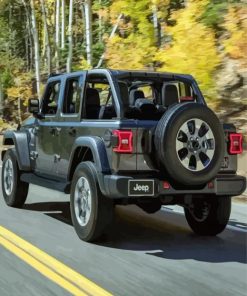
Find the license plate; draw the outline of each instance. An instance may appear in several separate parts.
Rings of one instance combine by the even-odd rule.
[[[154,196],[154,180],[129,180],[128,183],[128,195],[131,196]]]

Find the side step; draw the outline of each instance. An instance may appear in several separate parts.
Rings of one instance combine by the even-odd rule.
[[[70,193],[70,182],[61,182],[53,180],[38,176],[32,173],[23,173],[20,177],[21,181],[39,186],[48,188],[54,190],[62,192],[68,194]]]

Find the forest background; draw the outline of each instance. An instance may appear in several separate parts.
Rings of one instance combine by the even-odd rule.
[[[223,121],[233,122],[246,136],[247,128],[247,4],[245,0],[233,0],[229,1],[213,0],[64,0],[0,0],[0,132],[5,129],[22,121],[28,116],[27,109],[27,100],[32,97],[41,97],[48,75],[52,73],[88,69],[98,67],[107,67],[115,69],[143,69],[155,71],[169,71],[192,74],[197,80],[208,103],[219,115]]]

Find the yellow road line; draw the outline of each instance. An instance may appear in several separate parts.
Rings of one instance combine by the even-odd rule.
[[[49,268],[53,270],[56,273],[61,275],[61,276],[87,293],[91,295],[102,296],[113,296],[111,294],[88,279],[72,269],[49,255],[18,236],[0,225],[0,235],[12,243],[17,247],[20,248]]]
[[[0,237],[0,245],[1,245],[31,266],[35,269],[40,273],[54,282],[72,294],[77,295],[86,296],[87,294],[82,291],[78,288],[72,284],[56,273],[40,262],[27,253],[16,246],[1,236]]]

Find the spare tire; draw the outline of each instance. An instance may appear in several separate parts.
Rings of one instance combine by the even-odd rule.
[[[224,154],[225,145],[223,128],[214,112],[204,105],[190,102],[190,103],[177,104],[168,109],[158,123],[155,132],[154,143],[158,162],[161,163],[161,170],[165,171],[175,181],[185,185],[198,185],[206,183],[214,178],[220,169]]]

